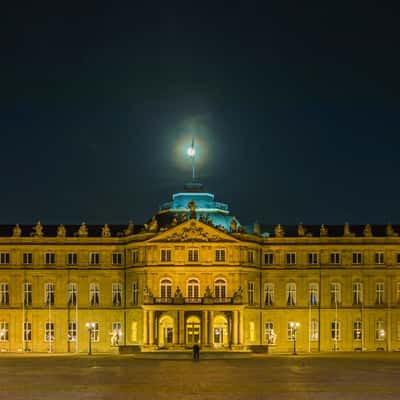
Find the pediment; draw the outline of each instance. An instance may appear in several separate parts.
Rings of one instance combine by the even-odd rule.
[[[166,231],[159,233],[148,241],[150,242],[235,242],[239,241],[231,236],[231,235],[197,220],[192,219],[180,224],[177,226]]]

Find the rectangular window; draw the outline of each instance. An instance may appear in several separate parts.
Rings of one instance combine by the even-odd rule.
[[[112,302],[113,306],[118,307],[122,305],[122,284],[117,282],[118,283],[112,283]]]
[[[24,292],[24,306],[31,306],[32,304],[32,283],[28,282],[24,282],[23,288]]]
[[[99,306],[99,299],[100,291],[100,287],[98,283],[90,283],[89,290],[89,302],[92,307]]]
[[[100,254],[96,252],[94,253],[90,253],[89,256],[89,261],[90,265],[99,265],[100,263]]]
[[[265,305],[269,306],[273,306],[274,302],[274,284],[270,283],[266,283],[264,287],[265,297]]]
[[[76,321],[68,321],[68,341],[71,342],[76,342],[77,336],[77,326]]]
[[[254,251],[247,251],[247,262],[250,263],[254,263]]]
[[[353,340],[362,340],[362,322],[361,320],[357,320],[353,322]]]
[[[294,252],[288,252],[290,253],[286,253],[286,264],[289,265],[295,265],[296,263],[296,253]]]
[[[120,252],[113,252],[112,255],[112,264],[115,265],[122,265],[122,253]]]
[[[91,341],[94,342],[98,342],[99,340],[99,326],[98,322],[94,322],[93,325],[93,327],[91,329]]]
[[[271,251],[270,253],[264,253],[264,264],[267,265],[273,265],[274,263],[274,255]]]
[[[384,252],[376,252],[375,255],[375,264],[384,264]]]
[[[386,332],[385,331],[385,325],[383,320],[377,320],[375,326],[375,337],[376,341],[384,341],[385,339]]]
[[[23,253],[23,263],[24,265],[28,265],[33,263],[33,254],[31,253]]]
[[[275,344],[276,335],[274,331],[274,323],[271,321],[267,321],[265,324],[265,337],[267,344]]]
[[[340,283],[336,282],[334,282],[330,284],[330,291],[331,305],[335,305],[335,306],[341,303],[341,287]]]
[[[54,305],[55,293],[55,288],[54,283],[47,283],[45,286],[45,304],[48,305]]]
[[[67,265],[77,265],[77,253],[68,253],[67,256]]]
[[[189,249],[188,252],[188,261],[191,262],[198,262],[199,258],[199,250],[197,249]]]
[[[248,283],[248,304],[250,305],[254,305],[254,292],[255,286],[254,282],[250,281]]]
[[[362,253],[360,252],[353,252],[352,255],[352,264],[357,265],[362,264]]]
[[[33,340],[32,339],[32,326],[31,322],[26,322],[28,321],[24,322],[24,340],[25,342]]]
[[[354,282],[353,285],[352,290],[353,288],[353,305],[361,305],[363,301],[363,290],[362,283],[360,282]]]
[[[54,265],[56,262],[56,254],[52,252],[47,252],[49,253],[45,253],[45,264],[48,265]]]
[[[138,305],[139,300],[138,297],[139,293],[138,282],[136,281],[135,280],[132,284],[132,304],[134,305]]]
[[[131,253],[132,259],[132,264],[137,264],[139,261],[139,254],[138,249],[133,249]]]
[[[225,249],[216,249],[215,254],[215,261],[218,262],[225,262]]]
[[[319,264],[318,263],[318,253],[312,252],[313,253],[308,253],[308,264],[313,265]]]
[[[171,262],[171,249],[161,249],[161,258],[160,256],[161,262]]]
[[[378,305],[383,305],[384,303],[384,283],[382,282],[377,282],[376,285],[376,299],[375,304]]]
[[[342,264],[341,263],[341,256],[339,252],[334,252],[330,253],[330,263],[336,265]]]
[[[7,321],[0,321],[0,342],[5,342],[9,340],[9,326]]]
[[[54,324],[53,322],[46,322],[45,325],[45,341],[48,342],[53,342],[55,337]]]
[[[4,282],[0,283],[0,305],[2,306],[9,305],[9,296],[8,283]]]
[[[0,264],[10,264],[10,253],[6,252],[1,252],[0,255]]]
[[[76,306],[77,302],[77,285],[75,282],[71,282],[69,283],[68,284],[68,298],[67,300],[68,306]]]
[[[312,319],[310,323],[310,340],[313,341],[318,341],[319,339],[319,324],[318,320],[314,319]]]
[[[293,341],[295,339],[296,335],[296,331],[297,329],[294,323],[293,322],[289,322],[287,326],[287,340],[289,341]]]
[[[310,306],[314,306],[318,305],[319,290],[318,283],[311,283],[309,286],[309,304]]]
[[[290,306],[295,306],[296,304],[296,284],[294,283],[288,283],[287,286],[287,305]]]
[[[340,321],[335,320],[331,322],[331,339],[336,341],[340,340],[341,336]]]

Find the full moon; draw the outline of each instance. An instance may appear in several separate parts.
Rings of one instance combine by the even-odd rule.
[[[193,147],[189,147],[187,150],[187,154],[191,157],[194,157],[195,155],[195,149]]]

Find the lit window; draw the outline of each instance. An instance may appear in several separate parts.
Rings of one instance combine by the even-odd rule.
[[[28,265],[33,263],[33,254],[31,253],[23,253],[23,264]]]
[[[100,287],[98,283],[90,283],[89,290],[89,301],[91,306],[99,306],[99,299],[100,291]]]
[[[293,282],[291,282],[286,285],[286,289],[287,305],[290,306],[295,306],[296,304],[296,284]]]
[[[136,281],[135,280],[132,284],[132,303],[133,305],[137,305],[138,303],[138,296],[139,292],[138,287],[138,282]]]
[[[118,252],[113,252],[112,255],[112,264],[115,265],[122,265],[122,253]]]
[[[318,283],[310,283],[309,286],[309,305],[314,306],[318,305],[319,289]]]
[[[46,322],[45,325],[45,341],[48,342],[53,342],[55,337],[54,323],[52,322]]]
[[[9,296],[8,283],[4,282],[1,282],[0,285],[0,305],[4,306],[5,305],[9,305]]]
[[[382,282],[377,282],[375,286],[376,290],[376,297],[375,304],[378,305],[383,305],[384,303],[384,283]]]
[[[267,265],[273,265],[274,263],[274,255],[271,251],[270,253],[264,253],[264,264]]]
[[[375,255],[375,264],[384,264],[384,252],[376,252]]]
[[[296,326],[293,322],[289,322],[287,326],[287,337],[288,341],[292,341],[295,340],[296,336]]]
[[[224,279],[218,278],[220,279],[215,280],[214,285],[214,293],[216,298],[225,298],[226,296],[226,282]]]
[[[319,339],[319,321],[315,319],[312,319],[310,323],[310,340],[313,341],[318,341]]]
[[[198,262],[199,258],[199,250],[197,249],[189,249],[188,252],[188,261],[191,262]]]
[[[337,341],[341,339],[341,326],[340,321],[335,320],[331,322],[331,339]]]
[[[122,305],[122,284],[118,282],[116,283],[112,283],[112,305],[118,307]]]
[[[274,304],[274,284],[272,283],[266,283],[264,286],[264,293],[265,301],[265,305],[269,306],[273,306]]]
[[[90,265],[99,265],[100,263],[100,254],[96,252],[97,253],[90,253],[89,256],[89,261]]]
[[[312,252],[313,253],[308,253],[308,262],[311,266],[312,265],[318,264],[318,253]]]
[[[275,339],[274,327],[274,323],[271,321],[267,321],[265,324],[265,338],[267,343],[269,344],[273,344],[273,342]]]
[[[335,305],[336,306],[341,303],[341,284],[337,282],[332,282],[330,285],[330,291],[331,305]]]
[[[9,264],[10,262],[10,253],[6,252],[1,252],[0,255],[0,264]]]
[[[161,262],[171,262],[171,249],[161,249]]]
[[[362,264],[362,253],[360,252],[353,252],[352,255],[352,264],[357,265]]]
[[[341,260],[340,253],[338,252],[332,252],[330,255],[330,263],[336,265],[341,264]]]
[[[67,265],[77,265],[77,253],[68,253],[67,256]]]
[[[94,342],[98,342],[99,340],[99,326],[98,322],[93,322],[92,325],[93,323],[91,330],[91,341]]]
[[[362,338],[362,322],[361,320],[357,320],[353,322],[353,340],[361,340]]]
[[[225,249],[216,249],[215,254],[215,261],[218,262],[225,262]]]
[[[361,282],[354,282],[353,285],[352,289],[353,293],[353,305],[361,305],[363,301],[363,286]]]
[[[24,282],[23,286],[24,294],[24,306],[31,306],[32,304],[32,283],[30,282]]]
[[[77,326],[76,321],[68,321],[68,341],[71,342],[76,342],[77,336]]]
[[[115,346],[119,344],[119,341],[122,335],[122,324],[119,322],[113,322],[112,325],[112,344]]]
[[[385,325],[383,320],[377,320],[375,326],[375,337],[376,341],[384,341],[385,339],[386,332],[385,331]]]
[[[254,305],[254,296],[255,286],[254,282],[250,281],[248,283],[248,288],[247,292],[248,296],[248,304],[250,305]]]
[[[52,252],[47,252],[49,253],[45,253],[45,264],[48,265],[54,265],[56,262],[56,254]]]
[[[69,282],[71,283],[68,283],[68,297],[67,302],[69,306],[76,306],[77,302],[77,284],[73,282]]]
[[[0,342],[5,342],[9,340],[9,325],[7,321],[0,321]]]
[[[286,253],[286,264],[289,265],[295,265],[296,263],[296,253],[294,252],[288,252],[290,253]]]
[[[24,341],[31,341],[32,339],[32,326],[31,322],[26,322],[28,321],[24,322]]]
[[[49,306],[52,305],[54,305],[55,293],[55,287],[54,283],[46,283],[45,286],[45,304]]]

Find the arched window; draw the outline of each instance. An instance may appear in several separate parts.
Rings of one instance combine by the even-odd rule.
[[[309,283],[309,305],[313,306],[318,305],[319,291],[318,283],[313,282],[315,283]]]
[[[290,306],[295,306],[296,304],[296,283],[292,282],[288,283],[286,288],[287,290],[287,305]]]
[[[220,279],[216,279],[214,283],[214,293],[216,298],[225,298],[226,296],[226,280],[222,278],[218,278]]]
[[[273,306],[275,301],[274,296],[274,284],[272,283],[265,283],[264,287],[264,291],[265,305],[269,306]]]
[[[90,283],[89,290],[89,301],[91,306],[98,306],[99,304],[100,286],[98,283],[93,283]]]
[[[187,283],[187,297],[192,298],[199,298],[200,294],[200,287],[199,280],[195,278],[191,278],[193,279],[189,279]]]
[[[363,301],[363,287],[361,282],[353,282],[352,289],[353,301],[353,305],[361,305]]]
[[[331,305],[337,305],[341,303],[341,284],[338,282],[332,282],[330,285],[330,291]]]
[[[163,278],[160,282],[160,297],[163,298],[171,298],[172,296],[172,280],[168,278]]]

